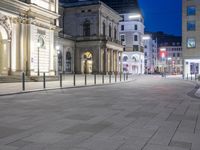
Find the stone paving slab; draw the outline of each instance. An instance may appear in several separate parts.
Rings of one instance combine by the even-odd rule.
[[[22,95],[13,95],[0,97],[0,150],[91,150],[199,150],[200,146],[200,99],[190,97],[187,93],[194,89],[195,84],[186,81],[169,79],[164,79],[153,76],[144,76],[137,80],[138,81],[99,87],[92,87],[72,89],[66,89],[24,94]]]

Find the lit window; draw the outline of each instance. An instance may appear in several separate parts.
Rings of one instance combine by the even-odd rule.
[[[188,38],[187,41],[187,48],[195,48],[196,46],[196,42],[195,38]]]

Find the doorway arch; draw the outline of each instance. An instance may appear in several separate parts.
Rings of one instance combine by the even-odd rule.
[[[5,28],[1,25],[0,26],[0,75],[8,75],[8,34]]]
[[[82,72],[87,74],[91,74],[93,71],[93,56],[91,52],[89,51],[87,51],[83,53],[82,56]]]

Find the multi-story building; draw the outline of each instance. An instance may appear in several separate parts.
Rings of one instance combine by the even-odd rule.
[[[182,11],[182,43],[183,49],[184,69],[184,74],[185,76],[193,74],[200,74],[200,35],[200,23],[199,19],[200,11],[200,1],[198,0],[183,0]]]
[[[122,68],[119,58],[122,60],[122,56],[123,48],[119,39],[119,33],[118,29],[119,21],[122,19],[117,12],[102,2],[100,1],[78,1],[74,2],[65,2],[63,15],[64,23],[63,21],[64,34],[69,35],[73,37],[76,43],[75,56],[75,73],[108,73],[121,72]]]
[[[59,16],[58,11],[58,0],[20,0],[1,0],[0,3],[0,75],[17,75],[23,72],[30,76],[41,76],[44,72],[48,75],[55,75],[55,63],[54,59],[56,54],[55,51],[55,40],[54,35],[57,31],[58,21]]]
[[[144,34],[144,28],[143,17],[140,11],[137,0],[123,1],[125,0],[118,1],[116,0],[112,1],[106,0],[102,0],[111,7],[118,12],[123,19],[120,21],[119,26],[120,39],[124,47],[123,58],[123,71],[126,72],[134,74],[143,74],[144,72],[144,52],[143,54],[144,47],[142,38]]]
[[[171,74],[181,74],[183,71],[183,67],[182,60],[183,62],[182,51],[182,39],[180,36],[176,36],[165,34],[160,32],[158,33],[154,33],[153,37],[157,39],[158,51],[158,66],[157,71],[159,72],[163,72]]]
[[[152,39],[152,36],[150,34],[146,34],[146,36],[145,34],[143,38],[144,44],[144,52],[145,62],[144,60],[145,64],[145,73],[149,74],[150,73],[154,73],[156,69],[157,65],[157,57],[158,59],[157,55],[158,57],[157,48],[157,40]]]
[[[140,9],[138,7],[138,0],[127,0],[129,1],[125,0],[102,0],[102,1],[115,10],[119,13],[121,14],[132,13],[136,13],[136,12],[140,13]]]

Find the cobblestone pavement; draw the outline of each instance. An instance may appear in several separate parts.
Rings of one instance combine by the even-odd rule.
[[[0,150],[200,150],[200,99],[193,97],[189,94],[195,87],[194,83],[186,81],[169,79],[164,79],[152,76],[141,77],[136,81],[118,84],[95,87],[91,87],[72,89],[48,91],[18,95],[0,97]]]

